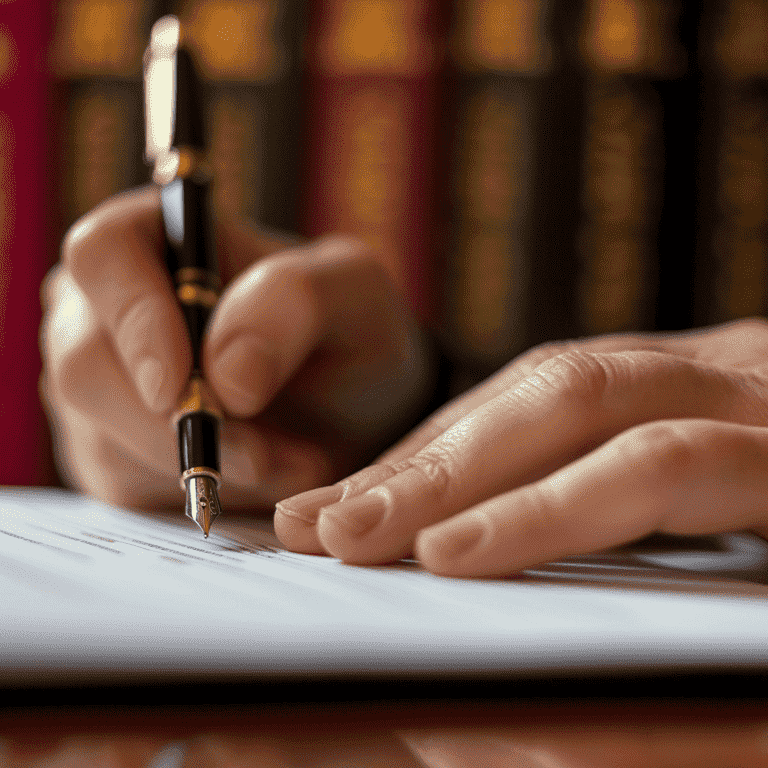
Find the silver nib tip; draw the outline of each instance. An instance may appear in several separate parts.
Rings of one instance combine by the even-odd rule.
[[[197,475],[189,478],[186,482],[186,499],[185,514],[197,524],[207,538],[213,521],[221,512],[216,482],[213,478],[203,475]]]

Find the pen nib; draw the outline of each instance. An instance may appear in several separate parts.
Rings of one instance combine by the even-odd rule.
[[[186,503],[185,512],[200,528],[207,539],[214,519],[220,514],[221,510],[216,483],[213,478],[203,475],[197,475],[189,478],[186,482]]]

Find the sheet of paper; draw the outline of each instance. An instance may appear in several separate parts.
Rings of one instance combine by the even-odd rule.
[[[720,572],[768,573],[768,547],[759,540],[733,535],[707,551],[612,553],[548,564],[511,578],[492,581],[446,579],[426,573],[413,561],[363,569],[330,559],[281,551],[268,522],[221,516],[207,541],[183,515],[137,514],[62,491],[5,488],[0,491],[0,678],[8,683],[77,679],[79,674],[110,681],[179,674],[288,677],[326,674],[399,676],[483,674],[520,675],[567,669],[596,670],[729,666],[765,669],[768,652],[768,586],[721,576]],[[674,569],[681,564],[706,569],[707,573]]]

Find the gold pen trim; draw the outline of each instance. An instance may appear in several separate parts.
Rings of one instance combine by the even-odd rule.
[[[218,419],[222,419],[222,412],[208,384],[198,376],[192,376],[187,386],[178,402],[171,421],[174,429],[183,417],[193,413],[206,413]]]
[[[182,490],[186,490],[186,483],[191,478],[201,476],[205,476],[213,479],[218,489],[221,485],[222,481],[221,475],[217,472],[207,467],[193,467],[183,472],[180,478],[180,485]]]
[[[206,269],[195,267],[182,267],[175,272],[174,279],[176,285],[180,285],[188,283],[196,283],[218,293],[221,287],[221,281],[218,275]]]
[[[210,309],[214,307],[218,300],[218,294],[209,288],[204,287],[196,283],[185,283],[177,287],[176,292],[180,302],[186,305],[201,305]]]

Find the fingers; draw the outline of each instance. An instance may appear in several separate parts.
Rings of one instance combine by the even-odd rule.
[[[105,330],[99,325],[88,301],[65,270],[60,270],[51,277],[47,286],[49,308],[41,335],[45,362],[42,391],[46,399],[59,452],[59,461],[70,481],[77,487],[115,503],[141,507],[155,507],[179,504],[177,437],[167,415],[147,411],[129,380]],[[221,500],[229,507],[271,506],[278,499],[328,481],[332,476],[331,460],[322,447],[270,426],[227,420],[221,428],[221,470],[226,481]]]
[[[62,263],[77,283],[112,340],[116,351],[146,407],[156,412],[167,411],[174,405],[189,374],[191,355],[186,329],[169,277],[161,259],[161,230],[158,192],[151,188],[130,192],[107,201],[74,225],[68,234],[62,248]]]
[[[313,244],[285,251],[259,261],[232,283],[224,295],[211,322],[204,357],[206,373],[227,411],[242,418],[261,412],[280,390],[290,384],[291,401],[307,409],[327,416],[339,430],[352,435],[370,433],[393,422],[391,403],[396,400],[402,411],[411,392],[415,395],[425,388],[424,354],[416,345],[416,334],[410,318],[382,267],[354,240],[332,237]],[[370,396],[374,384],[379,394]]]
[[[99,323],[105,327],[117,353],[146,407],[156,412],[164,412],[173,407],[188,377],[192,357],[187,332],[170,277],[162,260],[162,234],[158,190],[148,187],[111,198],[75,224],[69,232],[62,247],[62,262],[92,306]],[[222,278],[226,280],[263,255],[284,246],[286,239],[276,235],[265,234],[240,222],[227,221],[217,234],[218,252],[222,268]]]
[[[278,505],[278,516],[299,516],[306,525],[316,516],[316,537],[326,551],[349,562],[370,563],[398,559],[410,553],[416,532],[509,490],[539,480],[634,425],[661,419],[699,417],[749,422],[754,419],[759,404],[751,398],[749,389],[728,379],[717,370],[667,355],[645,352],[612,355],[570,352],[547,361],[522,382],[471,412],[414,455],[398,463],[365,471],[356,480],[355,494],[320,507],[291,499]],[[289,527],[280,521],[281,536]],[[681,399],[680,392],[690,393]]]
[[[394,463],[412,455],[425,446],[451,425],[480,405],[522,381],[546,361],[567,353],[618,353],[638,351],[652,351],[671,354],[722,368],[731,367],[743,370],[768,366],[768,322],[761,318],[753,318],[704,329],[698,329],[682,333],[615,334],[579,340],[548,343],[536,347],[519,356],[509,364],[474,388],[446,405],[380,457],[382,462]]]
[[[485,576],[508,574],[534,564],[614,546],[655,531],[682,534],[702,534],[767,526],[768,522],[768,429],[707,421],[683,420],[646,424],[627,431],[581,459],[534,484],[494,497],[448,520],[420,531],[416,540],[415,553],[428,569],[444,575]]]

